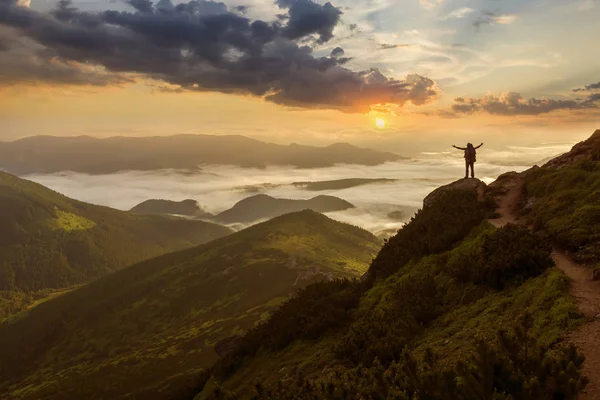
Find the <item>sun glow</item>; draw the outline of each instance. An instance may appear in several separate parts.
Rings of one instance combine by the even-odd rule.
[[[377,117],[375,121],[375,124],[377,128],[382,129],[386,127],[386,121],[383,119],[379,117]]]

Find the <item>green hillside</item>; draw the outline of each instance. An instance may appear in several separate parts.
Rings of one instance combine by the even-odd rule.
[[[280,217],[198,247],[158,257],[124,269],[35,307],[26,317],[0,328],[0,398],[39,399],[143,398],[154,399],[191,398],[200,383],[200,372],[218,359],[216,351],[236,341],[235,337],[262,320],[296,290],[326,278],[337,278],[333,285],[350,285],[352,281],[342,279],[361,276],[382,244],[373,235],[361,229],[337,222],[311,210]]]
[[[432,203],[417,213],[410,223],[389,240],[371,264],[367,278],[358,282],[324,283],[310,286],[276,311],[269,320],[248,332],[233,351],[225,355],[205,374],[196,399],[528,399],[574,399],[586,382],[581,375],[582,357],[573,347],[559,344],[560,338],[580,321],[576,305],[568,293],[568,280],[553,268],[548,241],[525,228],[512,226],[496,229],[485,220],[494,211],[493,202],[486,198],[479,199],[475,190],[454,190],[441,192]]]
[[[573,150],[553,160],[541,168],[531,170],[525,175],[526,203],[525,212],[536,230],[549,237],[558,245],[571,253],[576,260],[585,263],[600,263],[600,129],[589,139],[575,146]]]
[[[229,229],[215,224],[156,216],[143,216],[75,201],[37,184],[0,171],[0,323],[5,318],[23,309],[36,300],[44,298],[54,290],[81,284],[120,268],[158,255],[204,243],[231,233]]]

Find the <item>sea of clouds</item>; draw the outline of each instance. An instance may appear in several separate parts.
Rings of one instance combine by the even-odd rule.
[[[460,151],[423,153],[418,157],[398,162],[391,162],[376,166],[342,165],[327,168],[301,169],[292,167],[242,168],[234,166],[212,165],[201,166],[201,171],[160,170],[156,171],[129,171],[106,175],[92,175],[69,172],[45,175],[30,175],[26,177],[70,197],[91,203],[127,210],[146,199],[165,199],[179,201],[187,198],[196,200],[211,213],[217,213],[229,208],[242,199],[262,192],[277,198],[305,199],[324,194],[340,197],[354,204],[357,208],[339,212],[327,213],[331,218],[365,228],[375,233],[391,232],[400,228],[422,204],[423,198],[434,189],[464,176],[464,162]],[[540,147],[508,147],[499,151],[479,151],[475,175],[488,184],[503,172],[524,170],[552,156],[568,151],[570,144],[551,144]],[[376,183],[339,190],[311,191],[292,185],[293,182],[335,180],[346,178],[393,178],[396,182]],[[388,213],[401,210],[402,218],[389,218]]]

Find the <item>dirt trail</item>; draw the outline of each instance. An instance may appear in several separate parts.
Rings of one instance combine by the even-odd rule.
[[[600,281],[592,281],[590,269],[573,261],[568,255],[561,251],[553,249],[552,256],[557,268],[564,272],[571,280],[570,292],[576,299],[579,309],[591,321],[583,324],[570,334],[567,340],[576,345],[585,356],[585,361],[583,367],[583,372],[590,380],[584,392],[579,396],[579,400],[600,400]],[[502,227],[508,223],[519,224],[519,205],[523,195],[523,180],[515,179],[505,193],[497,196],[499,217],[488,221],[497,227]]]

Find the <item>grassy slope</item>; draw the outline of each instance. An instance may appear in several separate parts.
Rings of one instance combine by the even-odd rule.
[[[87,282],[109,272],[154,256],[204,243],[231,233],[229,229],[215,224],[156,216],[143,216],[75,201],[37,184],[0,171],[0,266],[0,320],[26,307],[34,301],[45,296],[53,289],[59,289]]]
[[[199,247],[162,256],[122,270],[38,306],[27,317],[0,329],[1,352],[0,397],[12,395],[25,399],[58,398],[125,398],[128,392],[137,399],[169,398],[186,393],[188,386],[197,387],[196,375],[218,358],[212,347],[217,340],[241,333],[269,315],[270,311],[286,299],[295,289],[324,278],[356,277],[364,273],[371,258],[379,249],[380,241],[364,230],[336,222],[314,212],[305,211],[278,218]]]
[[[531,200],[532,206],[529,217],[537,230],[552,238],[558,245],[571,252],[576,260],[586,263],[600,263],[600,130],[594,136],[584,143],[588,146],[586,158],[575,160],[559,169],[544,167],[529,171],[526,176],[526,185],[527,195]],[[569,153],[563,157],[568,159]]]
[[[551,264],[549,249],[540,239],[523,229],[504,228],[496,231],[483,220],[484,216],[469,199],[451,192],[427,211],[420,213],[395,237],[388,242],[371,265],[371,283],[356,291],[358,298],[346,301],[345,306],[353,310],[342,320],[329,320],[317,336],[309,337],[297,332],[282,345],[272,345],[268,338],[287,334],[283,327],[296,325],[294,319],[313,304],[315,295],[298,297],[275,313],[267,323],[249,333],[235,354],[219,361],[213,369],[213,375],[198,398],[213,398],[211,393],[217,386],[237,393],[230,398],[245,398],[256,391],[257,386],[277,391],[277,385],[304,393],[299,399],[335,398],[333,394],[314,395],[321,390],[334,390],[338,398],[358,398],[362,395],[388,396],[390,388],[400,382],[407,394],[419,387],[396,370],[410,369],[412,362],[402,361],[406,357],[419,359],[432,350],[439,354],[438,367],[451,369],[477,354],[477,344],[480,339],[493,344],[498,329],[508,329],[527,314],[531,315],[529,334],[544,350],[555,343],[580,320],[575,304],[567,293],[568,283],[565,277],[554,269],[547,269]],[[368,382],[380,371],[394,384]],[[452,223],[452,230],[436,233],[434,227]],[[321,292],[330,299],[332,289],[322,288]],[[340,389],[344,385],[352,396],[344,397]],[[265,399],[274,394],[261,390]],[[442,375],[435,375],[433,382],[440,382]],[[302,325],[312,327],[310,319]],[[348,293],[349,289],[345,288],[337,293]],[[551,358],[552,351],[544,355]]]

